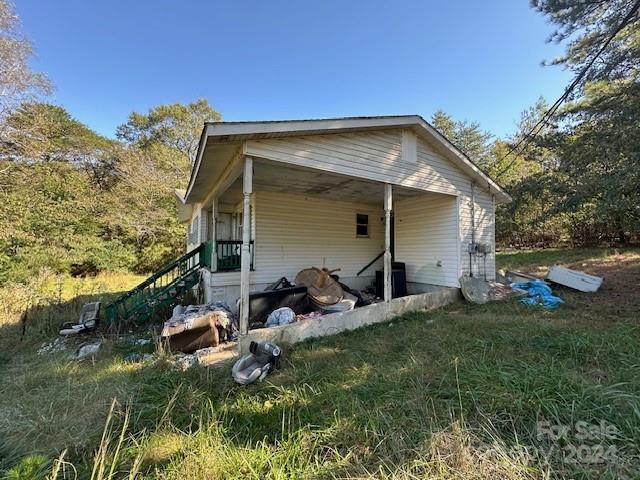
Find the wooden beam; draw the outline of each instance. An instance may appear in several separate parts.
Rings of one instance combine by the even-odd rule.
[[[392,268],[391,245],[391,222],[392,200],[392,185],[388,183],[385,183],[384,194],[385,227],[385,240],[384,263],[384,298],[385,302],[389,302],[392,298]]]
[[[251,224],[251,203],[252,185],[253,163],[252,157],[245,157],[244,161],[243,184],[243,217],[242,232],[243,236],[242,240],[241,259],[240,292],[240,335],[246,335],[248,331],[249,310],[250,268],[251,259],[250,248]]]

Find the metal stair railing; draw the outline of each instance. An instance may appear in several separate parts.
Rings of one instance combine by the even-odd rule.
[[[176,296],[184,292],[198,283],[198,272],[201,267],[210,266],[211,256],[211,244],[203,243],[186,254],[165,266],[136,287],[120,296],[106,306],[105,311],[106,320],[109,325],[114,325],[120,320],[134,320],[137,324],[148,320],[158,308],[171,304]]]
[[[217,271],[228,271],[239,270],[241,267],[241,258],[242,240],[216,240],[215,250],[217,261],[216,263]],[[254,246],[254,241],[252,240],[249,245],[250,249],[250,254],[251,268],[253,268]]]

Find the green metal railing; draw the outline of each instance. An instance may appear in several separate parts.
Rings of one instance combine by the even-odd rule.
[[[203,243],[183,256],[165,266],[142,283],[130,291],[122,295],[106,306],[105,315],[108,324],[115,325],[118,321],[125,320],[140,323],[149,320],[158,309],[169,306],[174,302],[175,298],[196,285],[199,280],[199,269],[206,266],[210,266],[212,255],[212,245],[208,243]]]
[[[217,271],[226,271],[237,270],[241,268],[241,257],[242,241],[230,240],[217,240],[216,245]],[[254,242],[250,241],[250,248],[251,268],[253,268],[254,248]]]

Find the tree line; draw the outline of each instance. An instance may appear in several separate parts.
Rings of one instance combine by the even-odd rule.
[[[177,221],[174,188],[186,186],[203,122],[220,120],[220,115],[203,98],[188,104],[159,105],[146,113],[132,112],[117,130],[115,139],[104,137],[70,115],[63,107],[41,101],[51,92],[51,84],[45,76],[30,69],[28,62],[34,47],[19,31],[19,20],[11,4],[5,0],[0,0],[0,180],[0,284],[10,281],[24,281],[44,267],[60,272],[87,274],[103,270],[125,270],[143,273],[155,270],[181,253],[184,247],[185,230]]]
[[[132,112],[117,130],[115,139],[104,137],[70,115],[62,106],[43,102],[52,86],[46,77],[29,69],[28,61],[34,49],[19,30],[18,17],[8,0],[0,0],[0,282],[23,281],[42,267],[75,274],[122,269],[138,272],[151,272],[183,251],[185,230],[176,220],[174,189],[186,186],[204,121],[221,121],[221,116],[204,98],[188,104],[159,105],[144,113]],[[497,209],[497,239],[499,246],[530,247],[566,244],[630,243],[637,240],[640,229],[640,36],[637,12],[620,30],[562,107],[529,138],[528,134],[550,107],[543,98],[522,114],[516,133],[506,139],[497,139],[475,122],[456,120],[441,110],[432,115],[430,122],[510,193],[514,201]],[[558,27],[551,40],[567,43],[565,55],[550,62],[579,73],[635,5],[630,0],[579,1],[532,0],[532,6]]]
[[[580,79],[560,107],[551,116],[546,117],[549,106],[543,98],[522,114],[517,130],[510,138],[494,140],[475,123],[457,122],[439,111],[433,118],[433,123],[512,195],[513,202],[498,207],[496,214],[496,233],[499,246],[530,247],[561,245],[583,246],[607,243],[627,244],[639,241],[640,221],[640,20],[638,0],[605,0],[594,2],[578,0],[531,0],[532,6],[557,27],[549,41],[566,43],[566,53],[548,64],[568,68]]]

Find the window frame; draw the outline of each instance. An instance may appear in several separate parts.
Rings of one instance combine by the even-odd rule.
[[[356,213],[356,238],[370,238],[370,223],[369,219],[370,215],[367,213]],[[359,231],[360,227],[366,227],[366,234],[360,234]],[[361,222],[361,217],[366,217],[366,223]]]

